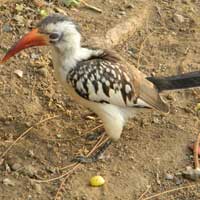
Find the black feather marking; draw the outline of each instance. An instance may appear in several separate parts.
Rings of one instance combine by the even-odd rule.
[[[121,92],[123,99],[125,103],[126,105],[127,103],[127,98],[124,87],[122,87]]]
[[[95,92],[97,95],[98,89],[98,84],[96,80],[94,80],[93,82],[92,80],[93,87],[94,85]]]
[[[109,104],[109,102],[105,100],[101,100],[98,102],[103,103]]]
[[[84,79],[84,82],[83,80],[82,84],[86,92],[87,95],[88,93],[87,80],[88,79]]]
[[[122,85],[121,92],[123,99],[125,103],[126,105],[127,103],[127,95],[125,90],[126,82],[124,78],[122,78],[121,81]]]
[[[79,96],[84,97],[82,98],[88,99],[88,93],[83,92],[83,90],[79,89],[76,88],[75,90]]]
[[[105,83],[102,83],[102,87],[103,91],[104,92],[106,96],[110,97],[109,92],[109,87],[107,87]]]
[[[127,95],[127,96],[129,100],[130,102],[132,98],[132,92],[129,92]]]
[[[127,96],[129,100],[130,102],[131,100],[133,96],[132,97],[133,91],[133,89],[131,85],[129,84],[126,85],[130,85],[129,86],[131,89],[129,93],[128,92]]]

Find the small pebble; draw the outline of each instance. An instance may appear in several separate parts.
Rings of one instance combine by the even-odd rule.
[[[129,50],[130,52],[134,54],[138,53],[138,49],[137,49],[133,47],[132,46]]]
[[[27,165],[26,167],[25,165],[24,173],[30,177],[33,178],[36,174],[37,176],[37,169],[31,165]]]
[[[120,11],[119,14],[123,16],[127,15],[126,14],[126,12],[124,11]]]
[[[51,166],[46,166],[46,170],[51,173],[55,174],[57,169],[55,167]]]
[[[30,157],[34,157],[35,155],[33,151],[34,150],[30,150],[29,149],[28,154]]]
[[[157,117],[153,117],[153,123],[158,124],[160,123],[160,121]]]
[[[165,179],[168,180],[173,180],[174,178],[175,177],[171,174],[166,174]]]
[[[176,18],[178,22],[182,23],[186,20],[185,19],[182,15],[178,14],[175,14],[175,20]]]
[[[4,24],[6,25],[3,25],[2,30],[5,32],[11,32],[12,31],[12,27],[8,24]]]
[[[15,70],[14,73],[20,78],[24,77],[23,76],[23,71],[19,70]]]
[[[119,20],[122,16],[118,14],[116,16]]]
[[[169,100],[174,101],[175,100],[173,96],[169,94],[165,96],[167,97],[166,98]]]
[[[134,7],[133,4],[128,4],[126,7],[126,8],[131,9],[135,8]]]
[[[174,174],[177,176],[182,176],[182,172],[178,172]]]
[[[2,157],[0,160],[0,166],[4,163],[4,159]]]
[[[57,134],[56,137],[60,139],[61,137],[62,139],[62,135],[61,134]]]
[[[41,194],[42,192],[42,188],[40,184],[34,184],[34,186],[33,186],[35,190],[38,194]]]
[[[10,166],[13,171],[17,171],[18,170],[22,167],[20,163],[15,163]]]
[[[7,178],[3,179],[3,184],[7,186],[14,186],[15,184],[11,179]]]
[[[177,179],[175,181],[176,185],[181,185],[183,182],[183,180],[179,178],[175,178]]]
[[[126,10],[122,7],[118,9],[121,11],[123,11]]]
[[[33,58],[34,60],[38,58],[40,56],[38,54],[32,53],[31,56],[32,60]]]
[[[192,181],[196,181],[200,179],[200,169],[194,169],[190,166],[185,169],[187,170],[182,172],[182,176],[187,179],[194,180]]]
[[[44,77],[47,77],[48,75],[48,70],[45,68],[43,67],[37,70],[38,74],[39,74]]]
[[[25,18],[21,15],[17,15],[13,18],[16,20],[18,24],[19,25],[24,26]]]
[[[6,125],[10,125],[10,121],[5,121],[4,124]]]
[[[31,125],[31,122],[25,122],[25,124],[27,127],[31,127],[32,123]],[[28,90],[26,94],[30,94],[28,92]]]
[[[15,9],[19,12],[23,11],[24,9],[24,5],[22,4],[16,4],[16,5]]]
[[[9,166],[6,162],[5,167],[6,172],[11,172],[10,166]]]

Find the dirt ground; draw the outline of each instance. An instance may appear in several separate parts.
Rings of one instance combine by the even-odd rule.
[[[95,142],[88,143],[84,138],[88,131],[102,123],[91,111],[77,105],[65,92],[55,79],[50,53],[47,48],[34,48],[21,52],[0,68],[0,154],[4,153],[17,137],[40,120],[53,116],[58,116],[31,129],[26,136],[17,143],[13,147],[0,162],[0,200],[53,200],[60,185],[60,180],[44,183],[36,183],[31,179],[46,179],[59,176],[62,172],[58,168],[68,165],[71,159],[77,155],[85,154],[94,146]],[[100,161],[83,166],[70,176],[65,184],[61,199],[70,200],[138,200],[142,193],[150,187],[145,197],[161,192],[194,183],[183,178],[181,172],[188,166],[193,166],[193,159],[187,145],[194,141],[199,131],[199,116],[195,109],[200,100],[199,89],[168,92],[163,94],[171,106],[171,112],[166,115],[153,110],[142,113],[129,122],[123,132],[121,139],[108,149]],[[108,29],[127,18],[137,10],[143,8],[146,3],[150,4],[149,16],[143,25],[126,43],[118,45],[115,50],[142,71],[149,75],[169,75],[191,71],[198,70],[200,65],[200,4],[198,0],[176,0],[172,1],[162,0],[144,1],[138,0],[89,0],[88,3],[102,9],[103,13],[99,13],[87,9],[82,5],[69,9],[65,7],[58,1],[50,1],[49,7],[44,8],[50,12],[62,9],[80,25],[85,41],[93,36],[100,36],[106,33]],[[41,19],[37,6],[32,1],[12,0],[0,5],[0,58],[10,46]],[[200,200],[200,190],[197,186],[192,188],[181,190],[154,198],[158,200]],[[90,178],[97,174],[102,175],[106,182],[104,186],[99,188],[93,188],[88,184]],[[16,75],[15,70],[23,71],[23,77]]]

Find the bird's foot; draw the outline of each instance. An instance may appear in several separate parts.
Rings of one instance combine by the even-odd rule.
[[[103,133],[104,132],[100,130],[100,131],[95,132],[91,133],[86,136],[86,140],[91,141],[97,140]]]
[[[70,161],[72,162],[76,162],[84,164],[88,163],[97,162],[95,161],[99,160],[94,157],[79,156],[76,157]]]
[[[109,146],[112,142],[110,139],[108,140],[101,146],[99,148],[95,154],[91,156],[88,157],[84,156],[78,156],[71,160],[72,162],[76,162],[84,164],[88,163],[97,162],[95,161],[99,160],[100,157]]]

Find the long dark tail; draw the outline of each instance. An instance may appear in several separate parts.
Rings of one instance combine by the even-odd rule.
[[[179,75],[166,77],[148,77],[146,78],[150,81],[158,88],[159,92],[166,90],[170,90],[183,89],[189,88],[200,87],[200,71],[194,71],[196,72],[191,72]]]

